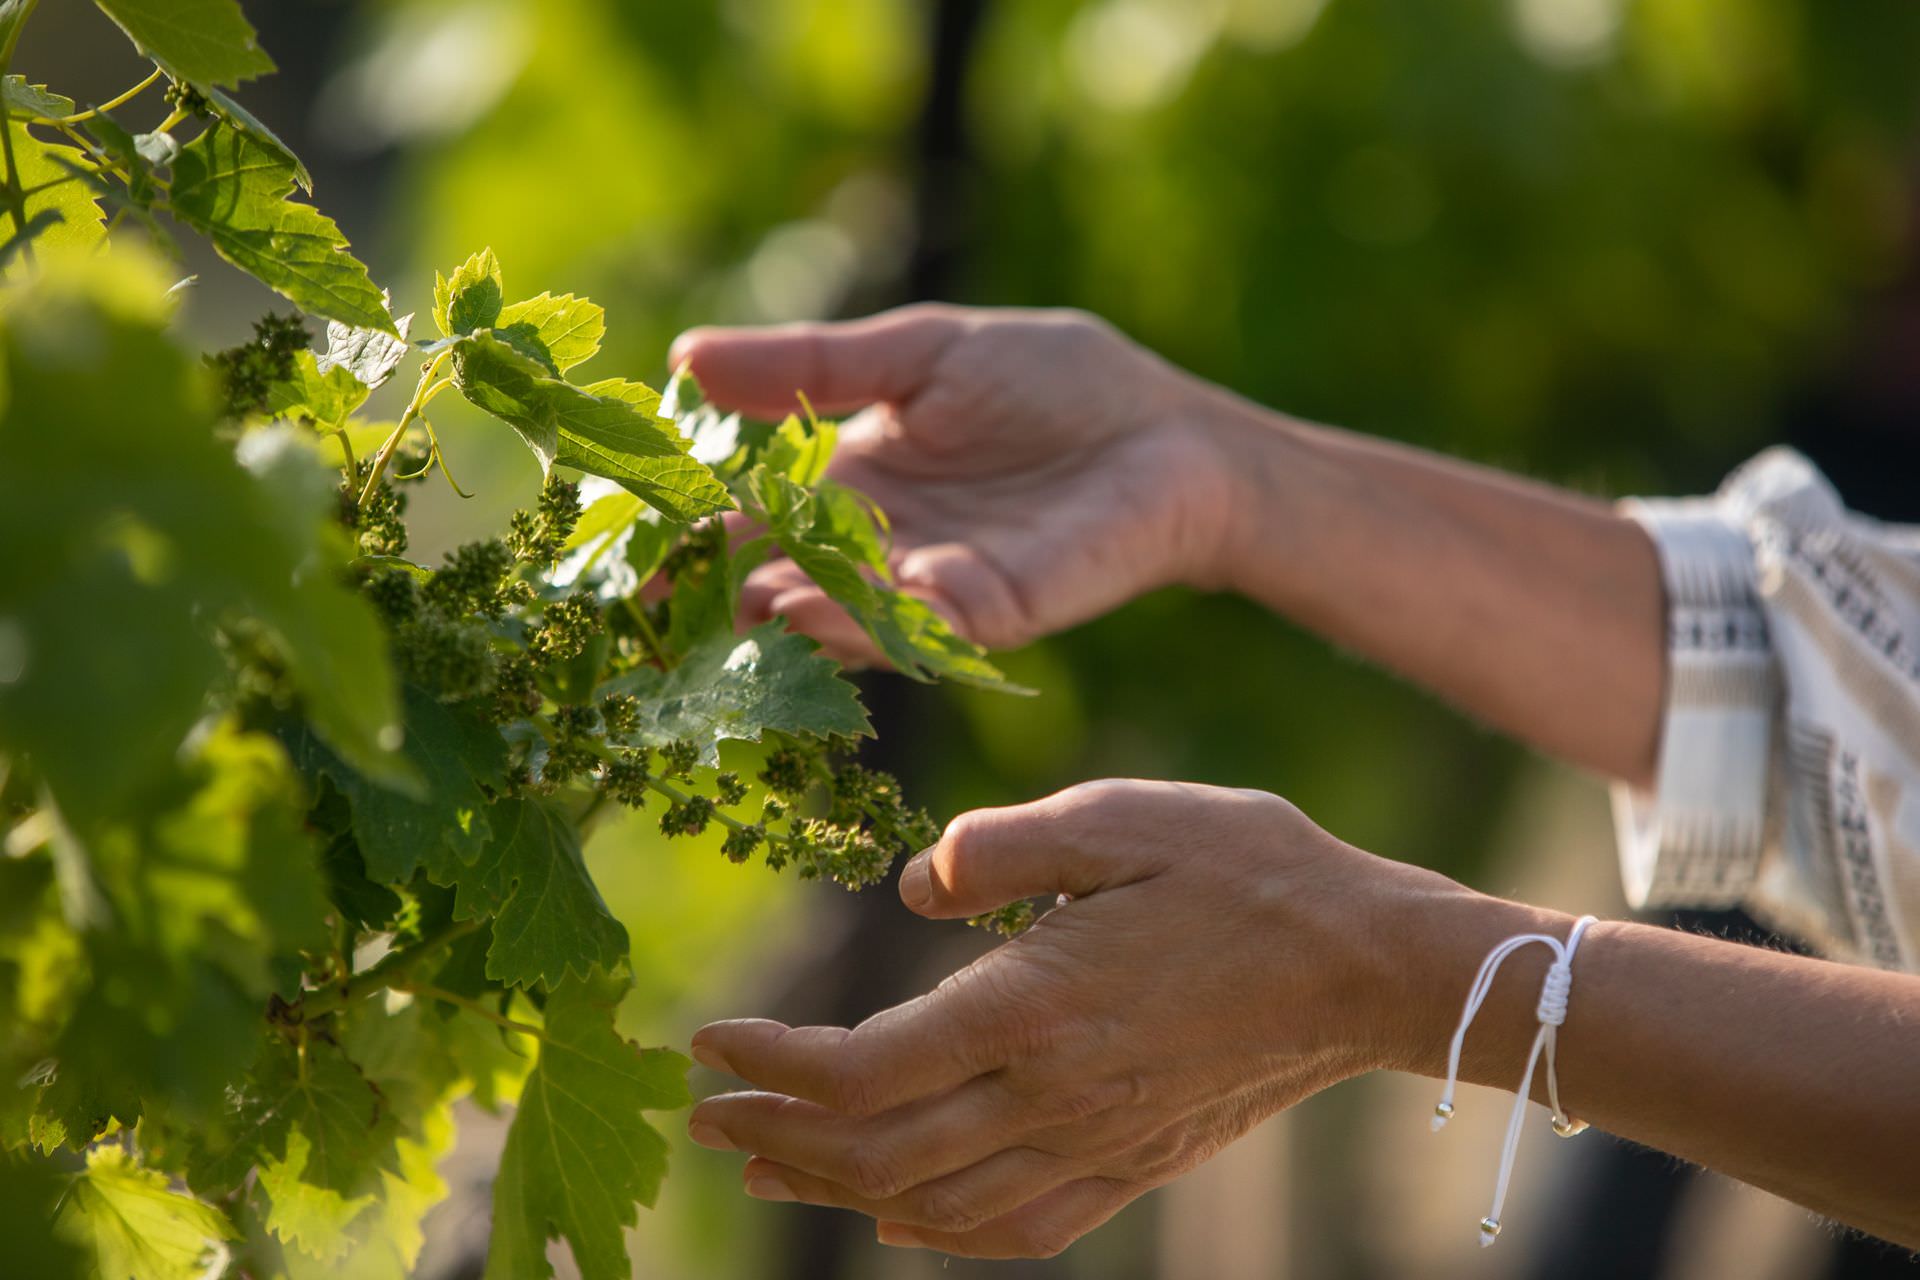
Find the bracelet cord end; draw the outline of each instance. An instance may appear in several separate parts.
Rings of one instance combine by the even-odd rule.
[[[1558,1030],[1565,1022],[1572,983],[1572,961],[1583,935],[1597,919],[1587,915],[1577,920],[1565,942],[1546,934],[1521,934],[1499,943],[1486,957],[1468,995],[1463,1015],[1451,1043],[1447,1082],[1430,1124],[1435,1133],[1454,1115],[1453,1099],[1466,1032],[1487,998],[1500,965],[1514,952],[1537,942],[1552,950],[1554,959],[1547,972],[1535,1011],[1538,1026],[1510,1118],[1491,1211],[1479,1224],[1481,1247],[1492,1246],[1500,1232],[1499,1214],[1504,1203],[1517,1154],[1518,1142],[1536,1068],[1544,1052],[1552,1128],[1560,1137],[1572,1137],[1585,1130],[1588,1125],[1569,1116],[1560,1104],[1554,1061]]]

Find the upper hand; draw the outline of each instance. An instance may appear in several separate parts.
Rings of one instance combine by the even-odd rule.
[[[1068,893],[1073,899],[928,994],[848,1030],[749,1020],[712,1024],[694,1037],[694,1056],[766,1090],[708,1098],[689,1121],[696,1142],[753,1153],[745,1172],[749,1194],[851,1208],[879,1219],[881,1240],[982,1257],[1051,1256],[1140,1194],[1194,1167],[1272,1112],[1387,1059],[1381,964],[1373,950],[1381,896],[1440,878],[1367,855],[1322,833],[1286,802],[1263,793],[1164,783],[1110,782],[1083,785],[1030,805],[965,814],[902,874],[901,897],[923,916],[963,918],[1030,895]]]
[[[1229,469],[1209,436],[1201,386],[1096,320],[1075,312],[991,310],[920,304],[852,323],[692,330],[675,343],[673,360],[687,362],[713,401],[755,415],[778,416],[794,410],[799,390],[824,414],[862,411],[845,424],[829,475],[873,498],[892,519],[893,567],[901,585],[948,615],[958,630],[991,649],[1013,647],[1094,616],[1162,584],[1209,579],[1227,520]],[[749,577],[740,606],[743,625],[781,613],[844,659],[876,659],[869,639],[789,561],[776,560]]]

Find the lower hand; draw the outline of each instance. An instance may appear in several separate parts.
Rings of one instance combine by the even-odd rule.
[[[931,918],[965,917],[1034,895],[1073,895],[1033,927],[917,999],[849,1029],[746,1020],[708,1025],[693,1039],[694,1056],[761,1089],[709,1098],[693,1111],[689,1132],[703,1145],[752,1153],[744,1174],[750,1195],[852,1209],[876,1218],[880,1241],[987,1258],[1054,1255],[1139,1195],[1197,1166],[1267,1116],[1327,1086],[1393,1060],[1392,970],[1381,958],[1390,905],[1436,894],[1471,896],[1438,876],[1374,857],[1324,834],[1287,802],[1263,793],[1149,781],[1084,784],[1034,804],[965,814],[902,873],[900,893],[909,907]]]

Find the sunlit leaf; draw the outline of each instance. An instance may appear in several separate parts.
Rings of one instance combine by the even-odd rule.
[[[226,124],[218,122],[182,149],[174,165],[170,204],[175,216],[208,238],[220,255],[315,316],[398,335],[382,292],[370,281],[365,267],[348,252],[349,245],[334,222],[310,207],[290,201],[296,170],[286,157]]]
[[[443,336],[454,337],[491,327],[499,316],[504,305],[504,293],[501,269],[491,249],[482,249],[457,268],[451,280],[436,275],[434,317]]]
[[[679,1108],[692,1101],[684,1080],[689,1060],[669,1049],[641,1049],[617,1034],[611,1005],[597,1001],[581,983],[571,983],[556,990],[548,1002],[537,1067],[527,1081],[507,1139],[494,1192],[494,1225],[485,1274],[488,1280],[543,1280],[553,1274],[545,1253],[549,1236],[567,1240],[583,1280],[627,1280],[632,1273],[622,1233],[636,1222],[635,1203],[652,1205],[666,1168],[667,1144],[642,1117],[642,1111]]]
[[[257,34],[244,15],[237,0],[95,0],[101,8],[123,29],[141,51],[182,80],[229,86],[252,77],[272,72],[275,64],[258,45]]]
[[[454,357],[456,384],[471,402],[514,428],[548,470],[557,464],[614,480],[671,519],[686,522],[727,509],[732,505],[725,488],[707,467],[686,455],[685,443],[671,423],[654,415],[650,406],[622,383],[622,396],[606,395],[607,383],[582,388],[549,375],[536,361],[490,334],[480,333],[460,342]]]
[[[236,1237],[231,1223],[216,1209],[171,1189],[163,1174],[139,1167],[121,1148],[109,1146],[90,1151],[85,1172],[77,1177],[61,1205],[56,1231],[91,1252],[100,1277],[136,1277],[140,1280],[203,1280],[211,1262],[223,1255],[222,1242]]]
[[[718,744],[725,740],[758,741],[770,730],[814,738],[868,736],[872,728],[853,685],[841,677],[837,664],[819,655],[816,642],[788,631],[778,620],[763,624],[744,635],[716,634],[686,653],[670,672],[644,667],[609,687],[634,694],[640,701],[639,741],[658,746],[682,738],[701,744],[703,764],[718,763]]]

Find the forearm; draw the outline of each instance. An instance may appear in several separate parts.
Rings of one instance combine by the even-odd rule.
[[[1634,924],[1604,923],[1590,930],[1575,959],[1568,1019],[1559,1034],[1558,1073],[1562,1103],[1578,1119],[1780,1194],[1819,1213],[1910,1247],[1920,1248],[1920,978],[1835,964]],[[1500,939],[1531,930],[1566,938],[1572,918],[1470,893],[1437,879],[1406,897],[1382,921],[1376,944],[1392,948],[1401,974],[1390,1021],[1391,1065],[1431,1076],[1444,1075],[1448,1042],[1478,960]],[[1517,1086],[1537,1024],[1533,1014],[1549,958],[1544,948],[1528,948],[1509,959],[1467,1039],[1462,1078],[1511,1090]]]
[[[1231,515],[1215,580],[1412,679],[1501,731],[1576,764],[1643,785],[1652,781],[1657,753],[1664,666],[1664,603],[1656,553],[1643,530],[1602,503],[1432,454],[1281,418],[1231,397],[1208,395],[1202,408],[1230,472]]]

